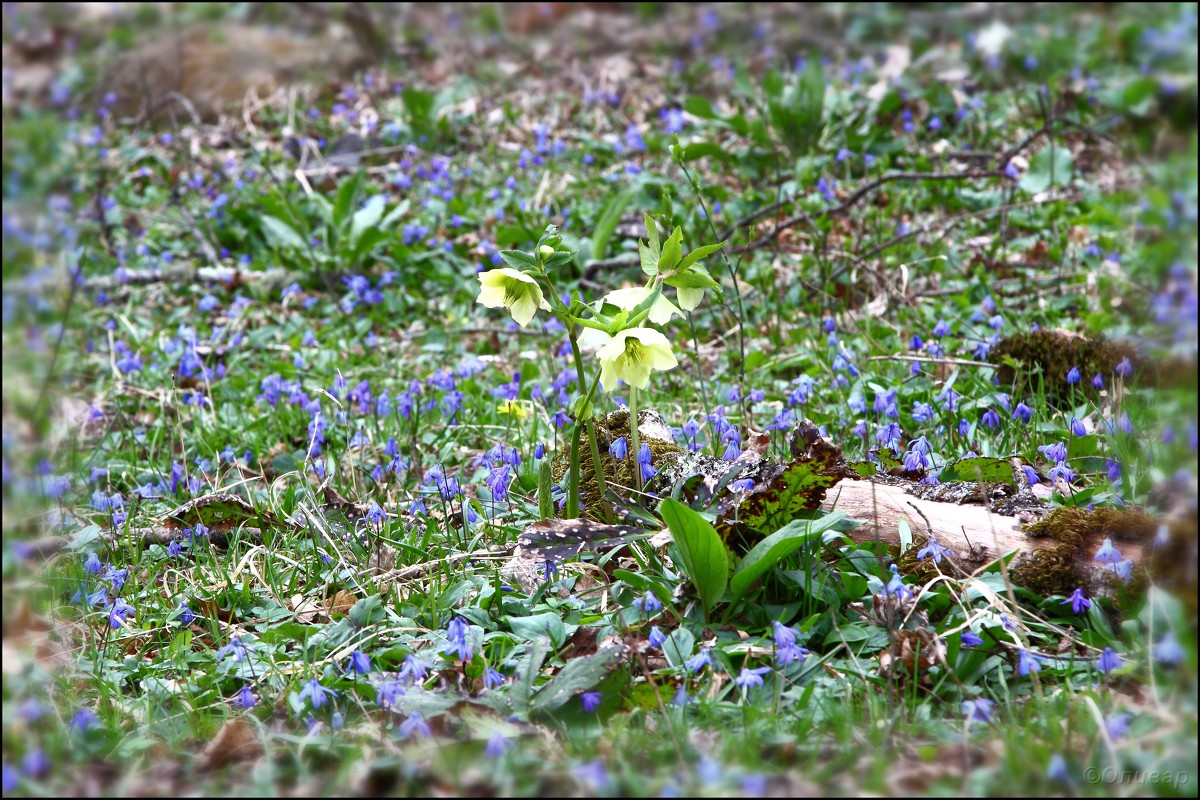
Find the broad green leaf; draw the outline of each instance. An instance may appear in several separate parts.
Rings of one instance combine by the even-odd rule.
[[[260,218],[264,233],[269,243],[276,247],[290,247],[302,250],[305,246],[304,239],[288,224],[273,216],[264,216]]]
[[[658,267],[657,267],[659,256],[652,251],[644,242],[639,241],[638,245],[640,265],[643,272],[648,275],[656,275]]]
[[[828,567],[818,562],[817,569],[819,574],[815,576],[807,569],[787,570],[782,573],[786,578],[794,582],[809,596],[818,598],[830,609],[840,608],[842,600],[834,580],[829,574]]]
[[[534,697],[531,706],[531,711],[543,714],[550,713],[560,708],[573,698],[597,685],[621,663],[625,647],[618,645],[604,648],[592,655],[570,660],[555,677],[550,680]]]
[[[659,511],[671,532],[682,562],[681,566],[695,585],[705,611],[706,616],[724,594],[727,585],[729,564],[727,551],[720,537],[710,523],[689,507],[675,500],[668,498],[662,501]]]
[[[335,198],[332,219],[334,227],[338,229],[342,228],[350,217],[358,191],[363,179],[363,172],[359,172],[344,181],[338,190]]]
[[[872,633],[863,625],[859,623],[841,624],[838,628],[829,631],[823,643],[829,645],[845,642],[851,644],[868,640]]]
[[[692,142],[682,147],[680,153],[679,159],[684,163],[688,163],[704,157],[712,156],[727,160],[730,156],[729,153],[717,144],[710,142]]]
[[[690,115],[704,119],[717,120],[723,119],[712,106],[710,101],[705,97],[697,95],[687,98],[683,105],[685,111]]]
[[[1021,178],[1019,187],[1035,195],[1044,191],[1053,185],[1069,183],[1073,176],[1073,157],[1069,149],[1054,145],[1043,149],[1031,156],[1029,169]]]
[[[677,226],[664,244],[658,264],[658,271],[662,273],[674,270],[682,258],[682,228]]]
[[[663,653],[670,665],[677,668],[682,667],[694,652],[695,639],[694,635],[689,629],[681,627],[673,631],[668,636],[662,647]]]
[[[362,629],[371,624],[381,623],[386,617],[386,612],[381,599],[378,595],[370,595],[356,601],[347,614],[349,618],[356,628]]]
[[[798,548],[814,538],[819,541],[821,534],[837,525],[846,515],[841,511],[831,513],[816,520],[793,520],[778,531],[763,539],[743,557],[730,580],[730,588],[735,602],[760,578]]]
[[[1122,88],[1109,93],[1112,97],[1112,104],[1131,115],[1139,117],[1146,117],[1153,110],[1155,102],[1160,91],[1160,83],[1156,77],[1142,77],[1131,81]]]
[[[938,478],[942,483],[953,482],[973,482],[982,481],[988,484],[1003,484],[1011,487],[1015,485],[1012,466],[1007,460],[995,458],[976,457],[963,459],[947,466],[940,472]]]
[[[626,208],[633,199],[641,190],[640,184],[624,189],[609,201],[595,226],[592,238],[592,258],[596,260],[602,259],[606,254],[609,242]]]
[[[410,202],[407,198],[397,204],[392,210],[387,213],[379,223],[380,227],[389,232],[410,209]]]
[[[672,592],[671,588],[651,579],[645,575],[617,568],[613,573],[615,578],[623,581],[639,591],[650,591],[665,605],[670,604],[672,597]]]
[[[527,713],[533,693],[534,682],[540,671],[550,649],[550,643],[548,637],[537,637],[530,645],[524,657],[518,664],[515,680],[509,692],[513,710],[518,713]]]
[[[322,221],[326,225],[333,225],[333,206],[326,197],[315,193],[309,200],[309,203],[317,209]]]
[[[555,613],[548,612],[540,614],[522,617],[511,616],[507,618],[508,624],[513,633],[526,639],[532,641],[542,637],[548,637],[555,648],[562,646],[566,639],[566,629],[559,615]]]
[[[668,285],[678,288],[706,288],[717,289],[721,287],[702,266],[694,265],[688,269],[681,271],[664,280]]]
[[[388,238],[387,232],[380,228],[371,228],[366,230],[359,236],[355,242],[351,257],[352,263],[355,267],[359,266],[362,258],[369,253],[378,245]]]
[[[517,250],[500,250],[500,255],[507,265],[520,270],[532,270],[537,268],[537,263],[535,258],[531,255],[525,252]]]
[[[570,262],[574,259],[574,252],[558,251],[549,259],[544,264],[544,268],[548,271],[552,271]]]
[[[365,231],[376,228],[383,216],[386,200],[385,195],[375,195],[366,202],[359,210],[355,212],[351,220],[350,237],[351,246],[356,248],[359,239]]]
[[[694,249],[685,257],[680,261],[676,268],[681,272],[711,254],[719,250],[727,244],[728,240],[715,244],[705,245]]]
[[[647,233],[647,245],[656,262],[661,253],[661,249],[660,238],[657,223],[648,213],[644,213],[644,223]]]

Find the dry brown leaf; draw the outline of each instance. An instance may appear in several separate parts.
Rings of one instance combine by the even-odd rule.
[[[252,760],[263,755],[264,749],[255,729],[247,717],[239,716],[224,723],[213,739],[204,749],[200,755],[198,765],[201,770],[210,770],[232,763]]]
[[[356,602],[354,595],[345,590],[339,590],[336,595],[327,602],[327,608],[330,616],[347,614]]]
[[[895,677],[910,676],[916,672],[927,670],[936,664],[944,663],[946,647],[943,641],[928,629],[921,628],[913,630],[902,630],[896,634],[892,652],[883,652],[880,657],[880,674]]]

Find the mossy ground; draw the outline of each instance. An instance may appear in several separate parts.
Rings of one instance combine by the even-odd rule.
[[[1033,392],[1044,391],[1048,401],[1059,404],[1069,402],[1075,392],[1094,396],[1099,390],[1091,384],[1094,376],[1101,375],[1105,386],[1111,386],[1118,365],[1126,358],[1135,359],[1135,351],[1128,345],[1107,340],[1104,336],[1088,337],[1064,331],[1036,330],[1012,335],[1001,340],[991,351],[988,360],[999,365],[999,377],[1002,383],[1012,386],[1014,391]],[[1080,380],[1073,384],[1068,382],[1068,375],[1073,368],[1078,369]]]
[[[624,459],[616,459],[608,452],[612,443],[623,436],[629,442],[630,428],[630,413],[623,408],[595,421],[594,427],[601,463],[609,490],[630,498],[636,494],[635,471],[639,466],[633,448]],[[601,496],[591,452],[589,432],[585,427],[581,439],[580,480],[580,495],[584,505],[584,517],[595,520],[603,520],[606,516],[604,508],[606,503],[611,510],[612,504]],[[657,470],[675,455],[687,451],[673,442],[643,437],[640,441],[646,444],[651,454],[651,465]],[[568,443],[553,460],[553,474],[555,481],[561,483],[565,480],[570,460],[571,447]],[[640,412],[639,417],[644,423],[646,412]]]

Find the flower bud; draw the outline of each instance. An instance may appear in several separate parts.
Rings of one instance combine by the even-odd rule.
[[[556,253],[555,248],[549,245],[542,245],[539,249],[540,254],[545,258],[550,258]]]

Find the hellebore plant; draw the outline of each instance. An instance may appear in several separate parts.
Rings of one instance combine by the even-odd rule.
[[[664,325],[698,306],[707,288],[719,291],[719,285],[699,262],[726,244],[705,245],[684,255],[682,230],[678,227],[662,242],[655,222],[646,214],[647,241],[638,241],[641,269],[649,277],[644,287],[617,290],[590,305],[577,295],[560,296],[553,283],[554,270],[572,261],[574,253],[560,249],[562,241],[554,225],[548,226],[532,252],[512,250],[499,251],[507,266],[478,274],[481,286],[477,302],[489,308],[507,308],[518,325],[527,326],[541,309],[561,320],[568,333],[581,394],[575,402],[567,497],[567,515],[576,516],[579,502],[579,456],[583,426],[587,428],[599,496],[604,497],[607,491],[595,431],[592,405],[598,387],[611,392],[621,380],[629,385],[630,438],[628,452],[639,453],[638,392],[647,387],[652,372],[670,370],[678,364],[667,336],[650,325]],[[600,367],[589,384],[580,343],[585,332],[587,343],[595,345]],[[675,289],[677,305],[664,296],[666,287]],[[610,516],[608,507],[603,505],[605,516]]]

